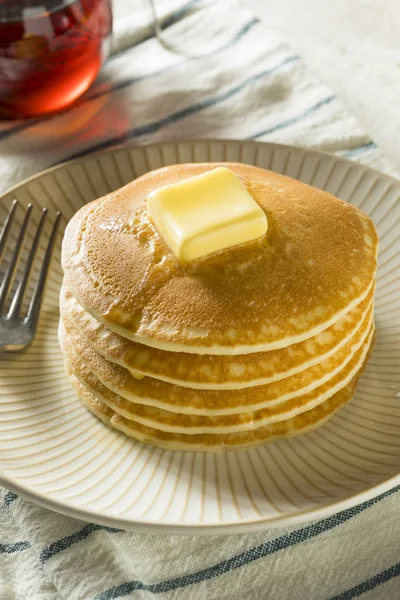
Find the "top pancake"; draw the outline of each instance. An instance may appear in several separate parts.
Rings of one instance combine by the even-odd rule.
[[[374,281],[378,238],[372,221],[358,209],[326,193],[291,179],[253,166],[231,163],[222,164],[235,172],[267,215],[269,226],[266,236],[259,240],[191,262],[178,261],[147,219],[146,200],[149,193],[160,186],[177,182],[217,167],[222,163],[206,163],[169,166],[144,175],[123,188],[83,207],[70,221],[64,237],[62,262],[67,286],[79,303],[93,316],[121,335],[146,345],[167,350],[203,354],[242,354],[283,348],[316,335],[337,321],[365,298]]]

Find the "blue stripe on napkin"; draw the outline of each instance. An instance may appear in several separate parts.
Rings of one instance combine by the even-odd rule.
[[[53,543],[48,547],[41,551],[39,558],[42,563],[43,563],[49,560],[57,554],[67,549],[73,545],[87,538],[95,531],[106,531],[110,533],[120,533],[122,530],[90,523],[78,531]]]
[[[247,139],[252,140],[265,136],[300,122],[305,118],[311,115],[316,111],[325,106],[329,104],[338,97],[334,95],[329,95],[329,96],[321,100],[309,108],[305,111],[298,115],[257,133],[249,136],[248,135]]]
[[[27,541],[20,541],[22,542],[18,542],[7,544],[0,544],[0,554],[10,554],[23,551],[31,547],[31,544]]]
[[[137,590],[145,590],[155,594],[163,593],[202,582],[222,575],[228,572],[242,567],[254,561],[308,540],[339,526],[388,497],[400,490],[400,485],[390,490],[357,506],[353,507],[310,525],[276,538],[206,569],[181,577],[171,579],[149,585],[139,581],[130,581],[109,589],[95,596],[94,600],[112,600],[129,594]]]
[[[17,494],[14,493],[14,492],[8,491],[10,492],[7,492],[4,498],[4,502],[6,506],[8,506],[18,498]]]
[[[377,587],[400,575],[400,562],[399,562],[369,579],[340,594],[333,597],[329,600],[350,600],[372,590]],[[397,598],[400,597],[400,586],[398,592]],[[382,595],[382,599],[389,598],[385,595]]]

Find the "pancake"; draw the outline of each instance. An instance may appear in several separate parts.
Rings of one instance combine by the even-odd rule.
[[[75,390],[78,392],[78,396],[82,404],[89,410],[97,417],[102,420],[105,424],[110,425],[110,420],[115,414],[115,412],[93,394],[89,396],[79,394],[78,390]],[[68,374],[68,368],[66,364],[66,369]],[[71,380],[71,382],[76,389],[76,384],[75,386]]]
[[[160,186],[177,182],[217,167],[222,163],[206,163],[169,166],[146,174],[118,190],[85,206],[77,212],[68,225],[63,242],[62,263],[67,287],[82,307],[98,320],[123,336],[145,345],[170,351],[200,354],[233,355],[267,351],[287,347],[315,336],[335,323],[367,297],[375,277],[378,239],[373,223],[362,211],[326,193],[281,175],[248,165],[223,163],[235,172],[267,215],[269,228],[265,238],[187,263],[176,259],[147,218],[146,199],[149,193]]]
[[[157,408],[131,402],[111,391],[101,383],[73,351],[68,341],[64,339],[61,332],[61,342],[64,346],[68,373],[76,377],[92,395],[123,417],[149,427],[168,432],[191,434],[216,434],[248,431],[274,423],[292,418],[303,412],[311,410],[331,397],[350,383],[363,364],[370,349],[375,328],[372,326],[366,340],[342,372],[328,382],[309,393],[292,399],[260,410],[237,414],[212,417],[208,416],[188,415],[171,412]]]
[[[151,406],[178,413],[205,415],[226,415],[264,408],[308,393],[322,385],[340,373],[345,374],[344,367],[349,364],[366,339],[371,328],[373,320],[373,309],[372,306],[363,323],[351,340],[334,355],[325,361],[293,376],[273,383],[239,390],[202,390],[185,388],[147,377],[139,380],[135,378],[125,369],[105,359],[94,351],[79,331],[69,329],[64,335],[64,326],[60,322],[60,341],[63,352],[69,362],[73,364],[72,355],[77,355],[79,360],[84,362],[100,381],[106,387],[130,401]]]
[[[240,389],[270,383],[295,374],[323,361],[331,356],[350,340],[360,326],[372,302],[374,287],[363,301],[328,329],[313,338],[283,349],[253,354],[225,356],[197,355],[180,352],[173,352],[147,347],[127,339],[112,331],[88,314],[74,299],[71,293],[63,287],[60,297],[60,313],[67,330],[78,327],[95,351],[107,359],[128,369],[134,377],[148,376],[185,387],[201,389]]]
[[[204,434],[190,435],[166,432],[145,426],[114,413],[109,422],[112,427],[121,431],[127,435],[144,443],[149,443],[165,449],[176,450],[212,452],[246,449],[279,439],[291,437],[308,432],[324,424],[335,412],[352,399],[360,376],[364,368],[364,364],[349,384],[325,402],[312,409],[285,421],[282,421],[254,430],[237,433],[219,434]],[[93,395],[73,374],[70,378],[73,385],[81,402],[90,409],[94,403],[98,412],[98,401]],[[108,418],[109,412],[105,412]]]

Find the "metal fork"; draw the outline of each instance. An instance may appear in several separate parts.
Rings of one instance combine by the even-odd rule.
[[[27,229],[30,222],[33,206],[29,203],[24,217],[11,258],[0,284],[0,351],[20,351],[31,343],[36,332],[43,293],[48,271],[60,221],[62,214],[58,212],[54,221],[42,261],[38,278],[35,284],[32,296],[25,316],[20,316],[21,308],[37,250],[49,210],[43,208],[41,215],[27,259],[20,277],[8,311],[5,311],[5,306],[8,295],[21,254]],[[14,200],[7,217],[0,235],[0,261],[3,255],[18,206],[18,201]]]

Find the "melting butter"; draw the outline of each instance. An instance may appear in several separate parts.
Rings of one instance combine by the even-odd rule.
[[[181,260],[193,260],[241,244],[260,238],[266,233],[268,226],[266,215],[233,171],[225,167],[219,167],[205,173],[174,184],[163,186],[150,193],[147,200],[148,213],[156,229],[174,254]]]

